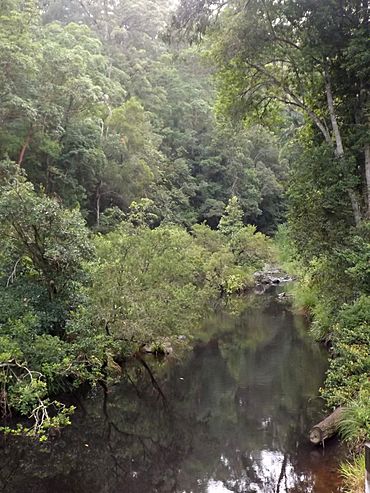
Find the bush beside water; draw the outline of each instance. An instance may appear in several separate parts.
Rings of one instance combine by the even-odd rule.
[[[2,168],[0,191],[1,247],[0,268],[1,282],[0,357],[0,411],[4,418],[14,415],[29,417],[29,422],[14,429],[2,428],[7,432],[27,434],[44,438],[49,429],[68,424],[72,409],[53,399],[58,393],[75,388],[85,382],[94,385],[101,380],[109,380],[111,369],[117,374],[115,360],[121,362],[135,354],[143,344],[158,345],[163,339],[184,335],[191,336],[208,310],[221,301],[224,296],[240,293],[253,284],[253,271],[259,269],[272,255],[270,240],[250,226],[246,227],[238,219],[241,212],[237,198],[232,198],[223,216],[224,230],[214,231],[205,225],[196,225],[190,232],[179,226],[165,225],[152,229],[146,224],[151,221],[143,209],[138,217],[137,208],[107,234],[90,234],[78,210],[68,210],[55,200],[35,190],[18,167],[6,161]]]

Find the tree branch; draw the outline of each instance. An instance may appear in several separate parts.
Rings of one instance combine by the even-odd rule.
[[[288,104],[292,104],[296,106],[301,108],[311,119],[322,133],[324,137],[326,142],[331,146],[333,146],[332,138],[326,127],[325,123],[317,116],[315,112],[304,103],[284,82],[280,80],[270,72],[264,67],[258,64],[254,63],[250,61],[246,61],[247,65],[253,68],[258,71],[270,80],[271,83],[283,90],[288,97],[291,98],[291,101],[288,100]]]

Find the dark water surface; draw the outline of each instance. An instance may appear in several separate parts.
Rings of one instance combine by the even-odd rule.
[[[166,403],[153,386],[145,370],[138,366],[132,383],[124,381],[112,388],[106,398],[100,390],[94,397],[81,397],[72,425],[63,431],[61,437],[42,445],[11,439],[7,444],[0,442],[0,490],[9,493],[156,493],[232,493],[335,493],[340,491],[335,470],[338,451],[336,443],[328,443],[323,451],[308,444],[308,429],[321,415],[321,402],[317,397],[327,364],[325,352],[306,335],[307,327],[302,317],[294,316],[275,300],[273,295],[263,295],[255,305],[236,318],[225,314],[214,316],[202,333],[200,342],[181,359],[151,366],[166,398]]]

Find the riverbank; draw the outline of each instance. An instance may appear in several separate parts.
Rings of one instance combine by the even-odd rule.
[[[321,393],[326,402],[328,412],[339,406],[343,406],[345,410],[340,421],[339,428],[341,439],[345,441],[350,451],[348,462],[342,463],[341,470],[346,480],[346,491],[353,493],[362,492],[365,472],[364,461],[359,458],[364,454],[363,445],[370,435],[370,387],[369,383],[370,367],[370,298],[368,294],[368,285],[364,284],[366,277],[366,258],[368,246],[366,239],[367,227],[364,223],[362,239],[358,231],[355,245],[345,245],[342,252],[339,250],[329,258],[325,255],[316,257],[308,262],[299,256],[286,228],[281,229],[276,240],[280,261],[287,271],[297,276],[297,281],[291,291],[292,298],[296,309],[305,311],[312,321],[311,332],[316,339],[324,343],[329,349],[330,355],[329,366]]]

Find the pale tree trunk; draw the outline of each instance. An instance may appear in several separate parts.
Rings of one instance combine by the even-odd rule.
[[[344,158],[344,148],[335,110],[330,78],[327,72],[325,72],[325,81],[327,101],[330,118],[334,137],[335,141],[335,153],[338,159]],[[362,217],[360,204],[357,195],[355,191],[349,188],[348,193],[351,202],[353,214],[356,226],[360,224]]]
[[[370,144],[366,144],[365,147],[365,173],[366,181],[367,201],[367,216],[370,220]]]
[[[100,209],[101,193],[101,189],[102,181],[100,181],[96,189],[96,226],[99,227],[100,225]]]
[[[349,189],[348,192],[350,199],[355,222],[356,226],[357,226],[361,223],[362,219],[362,214],[359,202],[357,195],[353,190]]]
[[[344,156],[344,150],[341,136],[339,128],[335,111],[333,98],[330,80],[328,75],[325,73],[326,83],[326,93],[329,112],[336,146],[336,155],[340,158]]]
[[[50,166],[50,162],[49,155],[46,159],[46,173],[45,171],[46,179],[46,185],[45,190],[47,195],[49,195],[51,192],[51,177]]]

